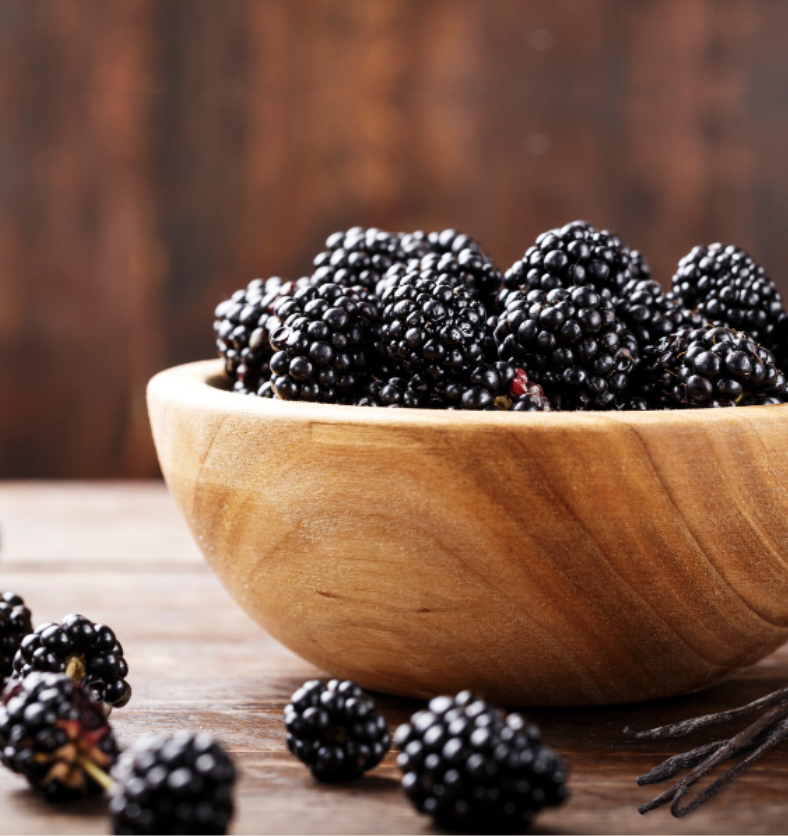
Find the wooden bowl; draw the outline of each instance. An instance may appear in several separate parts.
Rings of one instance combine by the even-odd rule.
[[[419,698],[471,688],[504,705],[570,705],[618,703],[663,697],[702,688],[765,656],[788,638],[788,406],[636,413],[473,413],[363,408],[263,400],[222,391],[221,363],[212,361],[175,368],[155,377],[149,387],[150,415],[163,474],[205,556],[235,600],[279,641],[324,670],[373,690]]]

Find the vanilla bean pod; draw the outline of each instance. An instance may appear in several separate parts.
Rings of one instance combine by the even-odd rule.
[[[687,815],[695,810],[735,779],[765,754],[788,737],[788,719],[784,719],[770,730],[765,739],[758,748],[745,758],[716,779],[713,783],[704,788],[690,803],[683,808],[680,807],[680,802],[686,790],[676,795],[671,808],[672,815],[678,818]]]
[[[732,710],[706,715],[640,732],[635,732],[627,726],[623,732],[626,736],[639,740],[659,741],[687,736],[698,730],[730,722],[754,713],[763,708],[788,703],[788,687],[778,690],[748,704]]]
[[[696,809],[739,775],[764,754],[788,736],[788,689],[783,689],[733,711],[705,716],[639,733],[626,729],[627,736],[643,740],[660,740],[684,736],[698,729],[720,724],[747,715],[767,706],[773,706],[758,719],[728,741],[716,741],[668,759],[650,772],[636,779],[640,785],[656,783],[674,776],[680,769],[692,767],[692,771],[650,802],[638,806],[639,813],[643,814],[671,802],[671,813],[678,818]],[[720,763],[746,750],[752,753],[706,788],[684,808],[679,805],[688,789]]]

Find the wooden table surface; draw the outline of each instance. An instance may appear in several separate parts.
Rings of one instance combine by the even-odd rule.
[[[412,809],[399,788],[394,753],[375,771],[353,785],[324,787],[313,783],[305,768],[287,753],[281,712],[291,693],[305,680],[321,674],[268,637],[234,604],[204,564],[164,487],[159,483],[1,483],[0,488],[0,589],[22,593],[40,624],[76,611],[113,626],[124,645],[135,695],[128,707],[113,714],[112,722],[123,745],[150,731],[168,732],[183,728],[211,732],[227,746],[241,769],[233,833],[439,833]],[[571,799],[561,808],[545,812],[536,822],[535,833],[788,833],[788,745],[776,749],[696,814],[676,821],[665,808],[641,817],[635,808],[662,788],[638,788],[633,779],[671,754],[715,738],[708,735],[667,744],[632,744],[620,734],[624,725],[643,728],[740,705],[788,683],[788,645],[759,664],[705,693],[656,703],[600,709],[533,710],[527,713],[541,725],[544,738],[569,761]],[[108,833],[107,821],[101,802],[52,810],[27,790],[23,780],[3,769],[0,773],[0,833]],[[377,700],[392,729],[422,705],[418,702],[381,696]]]

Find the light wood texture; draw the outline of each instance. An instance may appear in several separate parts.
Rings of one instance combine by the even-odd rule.
[[[767,655],[788,637],[788,406],[706,411],[604,414],[459,413],[353,408],[246,398],[218,389],[220,363],[206,362],[173,369],[154,378],[149,389],[150,414],[163,473],[201,549],[232,597],[279,641],[321,668],[381,692],[418,697],[470,688],[511,705],[592,705],[653,699],[705,687]]]
[[[135,691],[131,704],[111,717],[123,746],[145,733],[185,728],[205,730],[223,741],[241,768],[233,832],[237,834],[437,833],[428,820],[414,812],[398,788],[394,752],[368,777],[347,787],[317,787],[284,747],[282,710],[292,692],[303,680],[321,673],[271,639],[241,612],[205,565],[164,486],[159,483],[112,483],[70,484],[0,483],[0,528],[5,536],[0,562],[0,587],[24,593],[40,624],[76,610],[113,625],[122,637]],[[633,744],[620,734],[625,725],[644,728],[742,704],[785,684],[788,674],[788,646],[716,687],[688,697],[635,706],[529,710],[550,743],[569,760],[570,801],[540,816],[532,833],[696,834],[788,833],[788,746],[776,749],[698,813],[677,822],[664,809],[641,818],[635,805],[651,797],[651,790],[635,786],[634,777],[684,747],[684,743]],[[30,793],[20,778],[0,768],[0,834],[100,834],[109,832],[102,803],[53,810]],[[375,695],[392,729],[422,703]]]

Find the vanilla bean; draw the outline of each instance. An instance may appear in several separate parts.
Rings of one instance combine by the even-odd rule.
[[[673,801],[673,808],[677,810],[680,799],[687,793],[689,787],[693,785],[717,765],[751,746],[754,739],[788,715],[788,705],[779,705],[772,708],[744,730],[729,740],[670,788],[647,803],[638,805],[638,811],[643,814]]]
[[[626,727],[623,732],[626,736],[639,740],[652,740],[656,741],[686,736],[698,730],[726,723],[749,715],[756,712],[760,709],[788,703],[788,687],[769,694],[744,706],[728,711],[702,716],[677,723],[667,725],[649,730],[638,732]]]
[[[643,786],[660,783],[674,776],[682,769],[692,768],[702,762],[707,757],[726,744],[728,740],[719,740],[678,755],[672,756],[645,774],[637,777],[636,781],[638,785]]]
[[[760,746],[745,758],[706,787],[687,805],[683,808],[680,807],[680,800],[684,793],[676,796],[670,810],[675,817],[683,817],[694,811],[739,776],[766,753],[788,737],[788,719],[785,719],[774,727]]]

